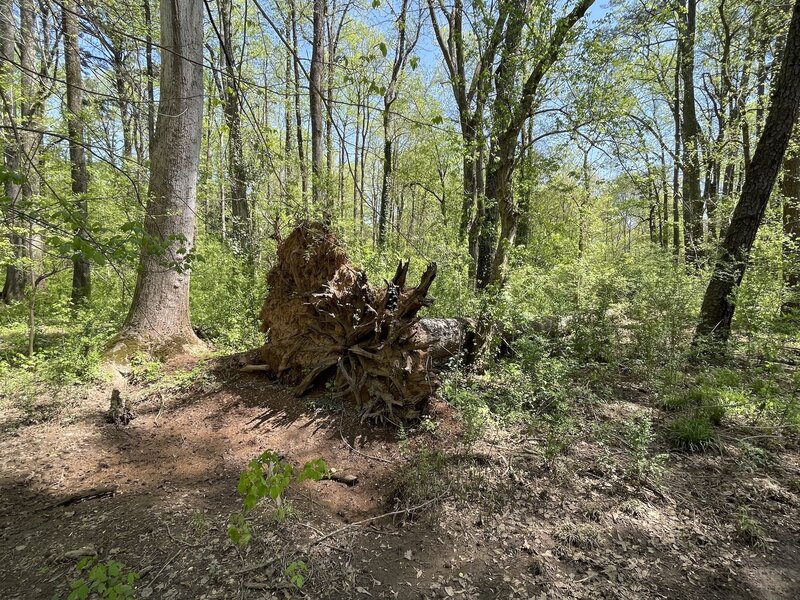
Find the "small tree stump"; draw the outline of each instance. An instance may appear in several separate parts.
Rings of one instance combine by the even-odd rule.
[[[125,400],[122,398],[119,390],[115,388],[112,391],[109,410],[107,414],[107,420],[119,427],[127,426],[135,417],[135,413],[128,408]]]

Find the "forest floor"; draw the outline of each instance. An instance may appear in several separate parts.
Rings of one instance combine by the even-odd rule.
[[[431,406],[431,418],[408,430],[361,425],[354,415],[320,399],[300,400],[262,375],[239,373],[235,357],[193,365],[190,360],[173,366],[172,385],[130,385],[124,390],[138,416],[124,429],[105,421],[111,387],[73,387],[0,401],[0,598],[65,598],[76,575],[76,551],[97,552],[101,560],[113,559],[138,572],[137,597],[158,599],[265,598],[800,598],[800,445],[797,438],[764,436],[738,425],[723,428],[714,451],[694,454],[672,452],[660,441],[650,454],[665,453],[662,476],[630,478],[631,451],[621,432],[634,415],[647,413],[658,427],[665,419],[646,389],[620,379],[612,398],[575,407],[573,442],[556,456],[546,450],[555,438],[543,428],[493,427],[473,444],[464,444],[457,414],[441,400]],[[277,524],[266,500],[253,513],[253,539],[245,551],[233,546],[226,533],[228,518],[242,506],[235,486],[248,461],[272,448],[295,466],[320,456],[339,473],[358,476],[353,487],[332,481],[306,481],[287,490],[292,515]],[[73,493],[116,484],[116,494],[57,506]],[[290,583],[285,568],[299,560],[308,566],[302,590]]]

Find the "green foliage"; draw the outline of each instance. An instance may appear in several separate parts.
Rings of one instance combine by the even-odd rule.
[[[657,401],[659,407],[669,411],[697,414],[716,426],[722,425],[726,417],[765,421],[776,426],[797,427],[800,423],[800,413],[796,391],[798,387],[793,375],[775,366],[755,366],[737,371],[727,367],[707,368],[697,376],[686,376],[666,384]]]
[[[394,498],[396,510],[409,510],[443,494],[448,487],[448,477],[446,470],[448,459],[446,455],[439,451],[424,447],[401,468],[394,481]]]
[[[735,516],[735,523],[737,535],[741,541],[748,545],[756,547],[764,547],[766,540],[766,536],[763,530],[757,521],[750,514],[747,506],[740,506],[737,510]]]
[[[105,600],[131,600],[135,598],[134,583],[139,577],[138,573],[128,570],[124,564],[111,560],[102,563],[95,557],[85,557],[78,562],[76,568],[81,576],[71,583],[71,590],[65,600],[83,600],[93,597],[101,598]]]
[[[308,567],[305,562],[301,560],[291,562],[285,569],[284,572],[285,577],[298,589],[302,589],[305,583],[308,573]]]
[[[39,309],[47,314],[47,324],[36,325],[34,355],[27,354],[28,339],[30,334],[22,314],[28,309],[20,304],[7,309],[0,317],[0,372],[5,372],[12,378],[29,373],[35,381],[64,385],[93,382],[101,376],[102,348],[113,332],[113,324],[106,322],[107,314],[103,307],[74,309],[65,300],[42,294]]]
[[[667,457],[663,453],[654,456],[650,454],[650,447],[654,444],[656,437],[650,418],[643,415],[638,415],[623,423],[623,438],[631,454],[631,464],[628,472],[634,479],[643,480],[651,478],[657,482],[663,474]]]
[[[470,446],[482,437],[490,418],[488,407],[482,397],[470,386],[466,377],[459,371],[452,371],[443,383],[442,395],[450,404],[459,410],[461,418],[462,430],[462,441],[466,446]]]
[[[679,417],[673,420],[668,427],[668,435],[670,440],[676,448],[689,452],[696,452],[703,451],[709,448],[713,445],[715,437],[712,425],[707,418],[701,415],[693,415]]]
[[[547,467],[552,468],[556,466],[558,459],[568,453],[574,441],[577,434],[577,429],[574,420],[566,414],[558,413],[554,415],[547,415],[543,420],[543,425],[545,429],[545,437],[543,445],[541,447],[541,453]]]
[[[263,343],[263,336],[260,332],[258,316],[265,293],[265,279],[263,271],[256,270],[253,265],[233,255],[230,248],[209,237],[202,240],[203,246],[201,254],[202,260],[194,266],[192,277],[193,292],[190,299],[193,325],[201,337],[211,341],[221,352],[237,352],[251,349]]]
[[[246,517],[265,497],[269,497],[274,504],[275,508],[273,515],[278,522],[282,522],[289,515],[289,509],[285,504],[284,493],[292,482],[299,483],[306,480],[320,481],[328,472],[328,466],[322,458],[306,462],[299,472],[289,463],[281,459],[277,453],[271,450],[267,450],[249,463],[247,468],[241,475],[236,489],[243,498],[243,507],[241,511],[232,515],[229,521],[228,536],[236,544],[243,547],[248,544],[252,536]]]
[[[132,383],[138,383],[143,384],[152,383],[159,379],[163,374],[163,364],[144,353],[139,352],[130,357],[130,368],[129,381]]]
[[[744,467],[750,470],[756,470],[763,469],[774,464],[775,458],[770,451],[755,445],[749,443],[745,441],[738,442],[738,448],[741,460],[740,464]]]

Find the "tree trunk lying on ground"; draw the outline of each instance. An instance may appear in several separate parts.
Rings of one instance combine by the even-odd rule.
[[[303,223],[279,244],[277,263],[268,275],[269,291],[261,312],[261,328],[267,335],[267,341],[260,351],[265,370],[284,382],[295,386],[297,396],[326,385],[336,397],[351,397],[360,408],[363,418],[377,418],[392,421],[417,417],[440,383],[435,370],[460,351],[468,336],[464,333],[466,321],[454,319],[419,321],[418,310],[433,303],[427,294],[436,274],[436,264],[430,263],[417,287],[405,287],[409,263],[400,263],[393,279],[379,289],[368,284],[366,274],[354,268],[329,229],[318,223]]]

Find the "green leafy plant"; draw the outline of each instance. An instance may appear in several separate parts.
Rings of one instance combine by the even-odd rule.
[[[289,581],[299,589],[302,589],[305,583],[309,569],[305,562],[300,559],[289,564],[284,570],[284,574]]]
[[[291,483],[309,480],[319,481],[330,470],[322,458],[307,462],[298,473],[290,463],[284,461],[275,451],[267,450],[249,463],[247,469],[241,474],[237,488],[238,493],[244,498],[242,511],[233,514],[229,519],[228,536],[236,544],[245,547],[253,537],[246,519],[247,515],[256,507],[263,498],[269,497],[275,505],[274,517],[280,522],[288,516],[289,510],[285,503],[284,494]]]
[[[662,454],[651,456],[649,449],[655,440],[655,433],[652,428],[651,420],[643,415],[638,415],[625,422],[623,433],[625,442],[631,454],[632,459],[629,474],[635,479],[642,480],[651,477],[657,480],[663,475],[666,455]]]
[[[554,467],[558,458],[568,453],[576,435],[577,431],[575,423],[568,415],[562,414],[558,414],[547,418],[546,423],[547,430],[545,436],[544,444],[541,449],[542,455],[548,467]]]
[[[108,600],[127,600],[135,598],[134,583],[139,577],[138,573],[128,570],[124,564],[111,560],[104,562],[99,562],[96,556],[82,558],[75,567],[82,575],[71,583],[71,590],[65,600],[83,600],[93,596]]]

